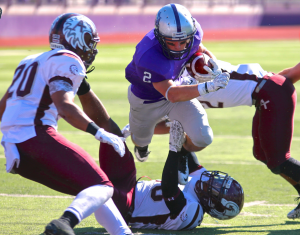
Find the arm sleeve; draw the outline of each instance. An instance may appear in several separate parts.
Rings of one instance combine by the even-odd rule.
[[[171,217],[171,219],[177,217],[178,215],[182,210],[186,204],[186,200],[182,191],[179,189],[178,184],[178,158],[180,157],[180,153],[172,152],[174,151],[169,151],[169,154],[164,167],[162,177],[162,183],[161,181],[162,188],[162,192],[166,205],[170,211]]]

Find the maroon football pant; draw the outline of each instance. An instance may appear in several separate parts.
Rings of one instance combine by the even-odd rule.
[[[77,145],[69,141],[50,126],[36,126],[36,136],[24,142],[16,144],[20,155],[20,164],[18,168],[14,167],[15,172],[23,177],[37,182],[57,191],[75,196],[81,191],[91,186],[98,184],[112,186],[112,184],[104,172],[100,168],[92,157],[85,151]]]
[[[133,156],[132,155],[125,143],[125,155],[122,157],[114,150],[112,146],[101,142],[99,153],[99,160],[101,168],[106,174],[110,180],[113,184],[114,188],[114,193],[112,198],[117,207],[124,218],[125,218],[129,210],[133,200],[133,195],[136,184],[136,170]]]
[[[265,77],[267,80],[262,88],[256,96],[256,106],[257,108],[253,120],[253,125],[252,134],[254,142],[253,151],[255,158],[265,163],[269,169],[273,169],[281,164],[290,158],[290,150],[293,132],[294,120],[294,114],[297,97],[297,95],[294,87],[290,80],[280,75],[274,75],[270,77]]]

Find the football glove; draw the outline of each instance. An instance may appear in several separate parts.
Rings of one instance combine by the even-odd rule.
[[[201,96],[202,96],[208,93],[216,91],[220,89],[224,89],[227,85],[229,81],[230,77],[229,73],[225,72],[218,75],[218,76],[214,78],[214,80],[203,83],[199,83],[198,86],[198,91],[200,95]]]
[[[122,157],[124,156],[125,152],[125,146],[123,142],[125,141],[125,138],[115,135],[106,131],[102,128],[100,128],[95,135],[95,138],[98,140],[103,143],[106,143],[113,146],[114,150]]]
[[[222,73],[222,71],[219,67],[216,61],[214,61],[211,57],[209,60],[210,64],[214,67],[212,69],[205,65],[205,66],[202,68],[208,72],[208,74],[204,74],[196,73],[194,78],[200,82],[204,82],[209,81],[213,79],[217,76]]]
[[[121,131],[125,139],[131,135],[130,126],[128,123]]]

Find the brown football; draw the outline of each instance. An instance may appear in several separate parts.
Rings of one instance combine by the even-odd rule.
[[[213,67],[208,61],[210,57],[207,55],[200,52],[196,52],[195,54],[191,56],[191,58],[187,61],[186,66],[186,68],[190,76],[194,77],[196,73],[205,74],[207,74],[207,71],[202,68],[206,65],[211,68]]]

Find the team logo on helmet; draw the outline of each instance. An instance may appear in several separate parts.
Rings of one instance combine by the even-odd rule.
[[[96,28],[93,22],[85,16],[81,15],[82,16],[73,16],[66,20],[63,27],[63,33],[65,36],[65,40],[74,48],[78,47],[79,48],[83,50],[84,48],[88,51],[90,50],[89,46],[85,43],[84,37],[85,33],[89,33],[91,36],[91,31],[95,32]]]
[[[231,201],[227,201],[227,200],[223,198],[221,201],[221,203],[224,207],[225,208],[223,212],[219,212],[219,211],[215,209],[211,209],[210,214],[212,216],[219,219],[224,220],[229,219],[236,216],[240,212],[239,207],[235,202]]]

